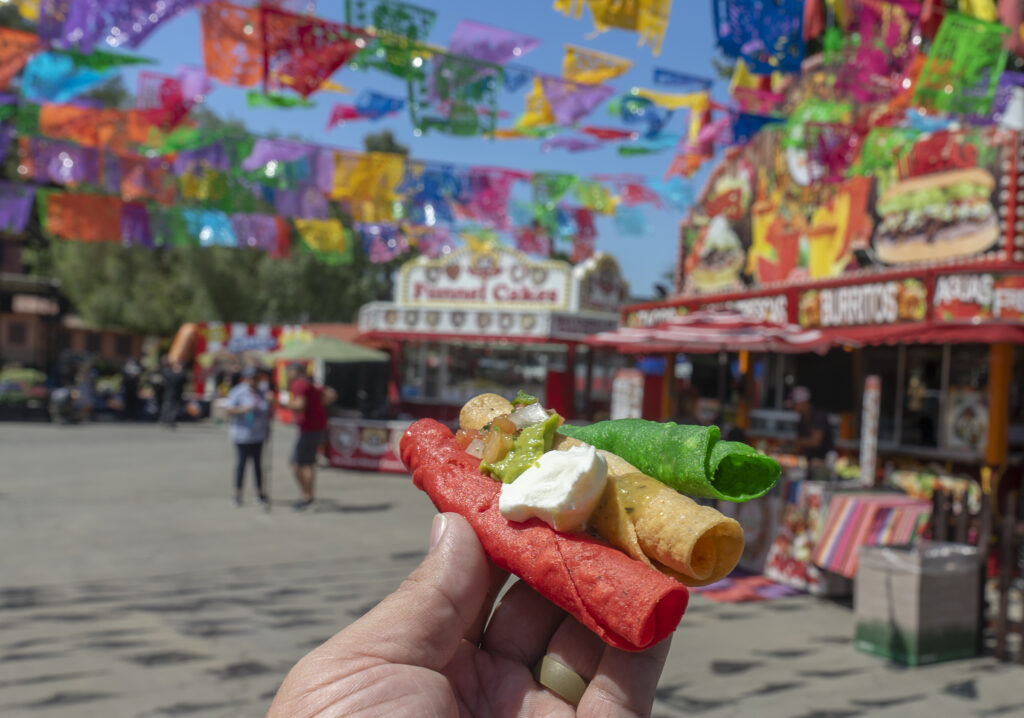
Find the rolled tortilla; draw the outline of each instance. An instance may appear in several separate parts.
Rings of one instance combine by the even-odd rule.
[[[622,476],[610,477],[600,504],[590,519],[591,528],[602,537],[630,555],[675,578],[687,586],[703,586],[722,580],[734,569],[742,554],[744,546],[744,535],[739,523],[711,508],[702,506],[654,479],[639,472]]]
[[[777,482],[782,470],[776,461],[739,442],[720,441],[720,430],[714,426],[679,425],[672,422],[661,423],[637,419],[620,419],[599,422],[585,427],[562,425],[557,432],[611,452],[633,464],[643,473],[655,478],[681,493],[693,496],[742,502],[765,495]]]
[[[613,545],[639,560],[689,586],[703,586],[719,581],[733,570],[741,557],[745,542],[743,530],[738,522],[709,507],[702,506],[660,482],[640,472],[627,461],[607,451],[601,451],[608,465],[608,482],[600,503],[588,522],[592,530]],[[564,450],[581,443],[578,439],[557,436],[553,448]]]
[[[417,487],[425,491],[439,511],[455,511],[469,520],[489,557],[499,566],[514,573],[555,604],[571,614],[611,646],[627,650],[641,650],[658,643],[674,631],[688,603],[688,590],[675,580],[588,535],[558,533],[537,518],[523,523],[507,521],[497,508],[501,484],[479,473],[478,461],[460,449],[448,428],[430,418],[414,422],[401,439],[401,455]]]

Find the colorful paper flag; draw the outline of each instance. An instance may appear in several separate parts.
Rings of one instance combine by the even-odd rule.
[[[602,183],[592,180],[580,180],[573,188],[575,198],[586,208],[607,215],[613,214],[620,200]]]
[[[573,263],[580,263],[590,258],[595,254],[597,233],[591,212],[585,208],[573,208],[572,215],[576,230],[572,238],[572,249],[570,258]]]
[[[39,45],[39,38],[34,34],[9,28],[0,28],[0,90],[6,89],[13,78],[22,71],[30,57]]]
[[[197,239],[200,246],[205,247],[238,247],[238,240],[233,225],[228,215],[221,211],[217,210],[187,208],[180,211],[188,234]]]
[[[711,79],[704,77],[662,68],[656,68],[653,73],[653,81],[655,85],[675,87],[677,91],[685,91],[690,92],[710,90],[713,83]],[[737,65],[742,61],[738,60]]]
[[[713,8],[718,47],[729,57],[744,58],[754,72],[765,74],[775,71],[798,72],[805,53],[802,28],[804,0],[778,0],[769,4],[757,0],[714,0]]]
[[[857,0],[857,36],[845,41],[840,52],[839,68],[836,73],[836,87],[861,102],[879,102],[887,100],[900,91],[903,74],[918,53],[919,45],[912,42],[918,22],[917,8],[905,8],[901,5],[880,0]]]
[[[38,195],[42,209],[41,216],[45,231],[51,236],[60,239],[89,242],[121,242],[121,226],[122,202],[121,198],[104,195],[41,190]]]
[[[295,219],[294,224],[296,233],[300,242],[296,243],[296,247],[313,254],[323,263],[335,265],[352,263],[352,246],[348,232],[337,219]]]
[[[658,106],[649,99],[631,95],[626,95],[619,99],[617,103],[611,103],[609,110],[619,115],[626,124],[643,126],[642,138],[653,139],[658,137],[673,115],[673,111]]]
[[[35,187],[23,183],[7,182],[0,182],[0,230],[7,233],[18,234],[24,231],[27,226],[35,199],[36,193]]]
[[[312,185],[308,185],[300,188],[290,189],[273,189],[273,201],[276,213],[282,217],[313,219],[327,219],[329,215],[329,208],[327,199],[317,187]]]
[[[209,0],[42,0],[38,25],[39,36],[53,46],[60,48],[74,48],[88,54],[98,45],[112,48],[137,46],[151,34],[160,24],[197,5],[205,4]]]
[[[120,226],[121,234],[121,243],[127,247],[137,247],[154,248],[154,241],[150,224],[148,208],[144,203],[125,202],[122,206],[121,222]]]
[[[111,77],[111,73],[77,67],[70,56],[49,52],[42,52],[32,56],[26,65],[21,77],[20,92],[22,97],[33,102],[52,102],[63,103],[101,84]]]
[[[357,223],[354,228],[361,238],[364,251],[371,263],[386,263],[394,260],[410,249],[409,242],[401,228],[393,224],[371,224]]]
[[[631,95],[647,99],[658,106],[670,110],[687,109],[699,112],[706,111],[710,105],[710,96],[707,91],[703,91],[683,94],[659,92],[642,88],[633,88]]]
[[[231,222],[239,248],[249,248],[264,251],[276,257],[287,256],[290,240],[290,229],[287,223],[276,215],[254,213],[250,214],[240,214],[231,215]]]
[[[209,76],[225,84],[251,87],[260,84],[264,77],[264,59],[260,7],[243,7],[219,0],[202,8],[201,20],[204,63]]]
[[[478,59],[490,63],[502,65],[514,59],[519,59],[540,45],[540,40],[522,34],[462,18],[456,26],[449,41],[448,49],[452,53]]]
[[[177,191],[176,176],[172,173],[170,162],[160,157],[151,158],[140,156],[121,156],[120,161],[120,195],[125,201],[150,200],[162,205],[169,205],[175,202]]]
[[[17,171],[19,178],[44,183],[52,183],[72,187],[81,184],[98,184],[100,179],[99,154],[95,148],[83,147],[70,142],[38,137],[30,137],[22,135],[18,137],[18,164]]]
[[[315,106],[315,103],[303,97],[271,92],[265,92],[254,90],[250,90],[246,95],[247,106],[251,108],[274,108],[278,109],[295,108],[310,108]]]
[[[437,258],[451,253],[455,248],[455,242],[451,235],[450,228],[446,225],[436,225],[432,227],[424,227],[408,226],[404,229],[417,250],[424,256],[431,258]]]
[[[944,18],[929,52],[917,84],[914,99],[921,107],[934,111],[960,115],[985,114],[990,111],[1000,75],[1005,66],[1007,52],[1003,40],[1008,29],[997,23],[990,23],[954,13],[947,13]]]
[[[562,68],[562,75],[565,79],[582,84],[601,84],[624,74],[632,68],[633,64],[632,60],[589,49],[571,45],[566,45]]]
[[[306,98],[313,93],[338,69],[359,52],[366,39],[364,33],[348,26],[305,15],[298,15],[265,5],[260,8],[263,37],[264,89],[291,89]]]
[[[547,257],[551,255],[552,249],[551,239],[538,228],[534,227],[516,227],[514,230],[514,236],[516,249],[522,253]]]
[[[591,140],[575,137],[559,136],[545,141],[541,146],[541,150],[545,152],[558,149],[563,149],[571,153],[575,153],[600,149],[600,143]]]
[[[565,126],[574,125],[591,113],[614,93],[614,88],[604,85],[583,85],[551,76],[541,76],[540,81],[543,93],[556,123]]]
[[[659,54],[671,11],[671,0],[632,0],[625,2],[618,0],[585,0],[592,13],[596,31],[602,32],[611,27],[638,33],[640,45],[651,43],[653,54]],[[554,0],[554,9],[564,14],[580,17],[584,0]]]
[[[617,210],[614,217],[614,223],[617,230],[622,236],[633,237],[641,237],[645,235],[646,231],[646,219],[643,211],[636,207],[632,207],[620,206]]]
[[[241,170],[252,171],[264,168],[270,163],[284,163],[293,162],[308,157],[316,150],[315,146],[300,141],[292,140],[264,138],[258,138],[254,144],[250,153],[241,163]]]

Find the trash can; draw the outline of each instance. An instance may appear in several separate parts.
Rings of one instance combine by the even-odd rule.
[[[971,657],[976,654],[978,624],[979,578],[978,549],[964,544],[933,542],[922,542],[914,545],[884,546],[865,546],[861,548],[854,589],[855,631],[855,646],[858,650],[883,656],[910,666]]]

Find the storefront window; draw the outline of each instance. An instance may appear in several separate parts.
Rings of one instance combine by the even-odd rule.
[[[906,376],[904,388],[901,443],[908,446],[935,448],[939,447],[939,421],[942,398],[942,378],[943,348],[939,346],[912,346],[906,348]]]
[[[949,450],[980,452],[984,450],[988,425],[988,394],[989,347],[985,345],[957,345],[950,348],[949,376],[942,421],[942,447]]]
[[[565,347],[512,345],[501,347],[482,345],[457,345],[418,343],[409,343],[403,352],[401,397],[408,401],[419,401],[458,405],[481,393],[492,392],[512,397],[518,389],[544,397],[548,371],[565,371]]]

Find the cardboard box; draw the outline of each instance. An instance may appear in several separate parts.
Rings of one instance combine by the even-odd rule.
[[[880,655],[911,666],[970,657],[976,654],[979,600],[978,583],[980,573],[977,548],[961,544],[933,542],[924,542],[915,545],[897,546],[865,546],[861,548],[854,590],[855,630],[855,647],[862,651]]]

